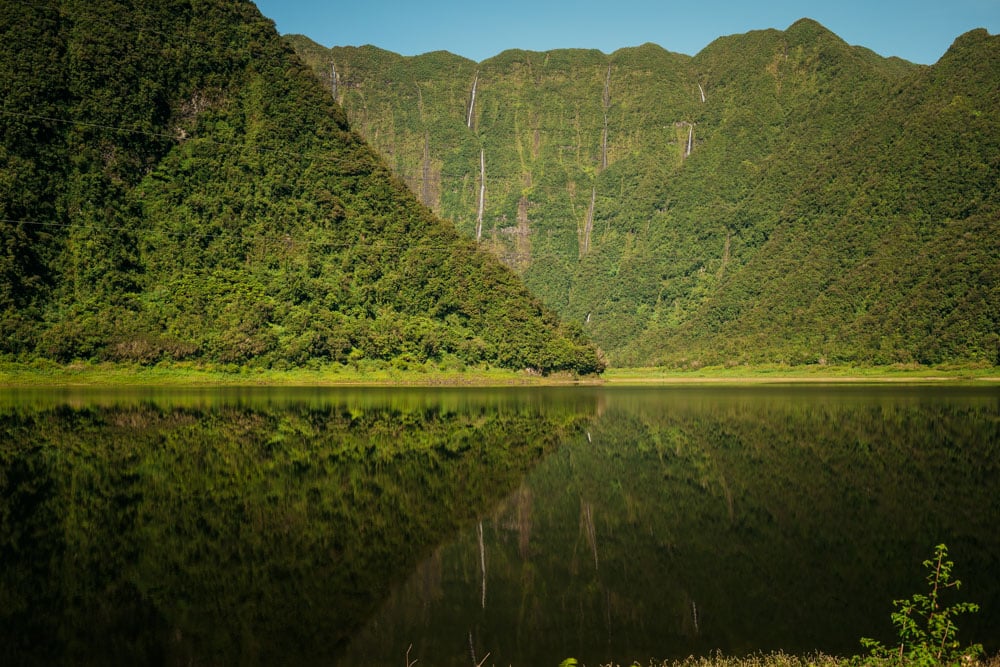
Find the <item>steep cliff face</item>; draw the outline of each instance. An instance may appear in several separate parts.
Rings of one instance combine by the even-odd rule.
[[[279,366],[372,359],[405,365],[429,362],[592,372],[604,367],[595,350],[528,292],[516,275],[423,207],[349,125],[339,108],[250,1],[138,2],[64,0],[17,5],[4,20],[0,44],[0,88],[7,91],[0,118],[0,353],[22,358],[91,359],[154,363],[163,359]],[[428,201],[440,195],[431,177],[435,172],[427,136],[418,158]],[[345,65],[343,90],[353,95],[351,69]]]
[[[618,364],[845,361],[867,363],[969,361],[996,362],[1000,310],[996,275],[1000,274],[996,211],[999,127],[987,110],[996,102],[998,39],[980,31],[963,36],[934,67],[918,66],[849,45],[814,21],[803,19],[784,31],[768,30],[721,38],[692,58],[650,44],[605,55],[596,51],[506,52],[479,64],[438,52],[408,59],[369,47],[324,49],[299,36],[287,38],[321,78],[337,68],[337,98],[356,126],[425,202],[520,273],[531,289],[565,317],[582,325]]]

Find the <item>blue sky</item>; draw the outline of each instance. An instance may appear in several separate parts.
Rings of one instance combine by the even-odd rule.
[[[256,0],[262,13],[275,21],[281,34],[302,33],[326,47],[371,44],[408,56],[435,50],[446,50],[480,62],[510,47],[541,51],[559,48],[597,48],[606,53],[652,41],[672,51],[693,55],[719,36],[767,28],[785,29],[799,17],[814,18],[849,43],[864,46],[884,56],[898,56],[917,63],[930,64],[937,61],[959,34],[981,26],[994,35],[1000,30],[1000,0],[760,0],[754,3],[737,0],[518,0]]]

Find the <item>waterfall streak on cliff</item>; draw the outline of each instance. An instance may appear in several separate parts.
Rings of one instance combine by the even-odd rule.
[[[480,180],[480,186],[478,210],[477,220],[476,241],[480,241],[482,234],[482,226],[484,209],[485,187],[485,154],[484,149],[481,149]]]
[[[470,103],[467,115],[467,127],[471,129],[474,112],[474,108],[478,83],[478,76],[479,72],[477,70],[472,89]]]
[[[596,195],[596,187],[592,189],[592,195],[585,222],[583,238],[582,250],[581,254],[585,254],[589,252],[590,248],[593,225],[594,210]]]
[[[606,76],[602,100],[604,115],[604,125],[602,135],[602,169],[606,169],[608,164],[607,157],[608,121],[608,110],[610,106],[610,86],[611,66],[609,65]]]

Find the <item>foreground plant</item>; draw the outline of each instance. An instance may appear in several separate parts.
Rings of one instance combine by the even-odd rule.
[[[962,648],[957,638],[958,629],[954,619],[958,614],[979,611],[979,605],[969,602],[960,602],[943,608],[940,596],[948,588],[960,589],[961,580],[950,578],[954,563],[947,559],[947,547],[943,543],[936,546],[934,557],[923,562],[924,567],[928,569],[926,580],[929,586],[929,594],[915,594],[910,599],[893,601],[897,611],[891,614],[892,621],[898,632],[900,642],[898,647],[886,647],[876,640],[862,637],[861,644],[870,650],[870,656],[860,658],[859,663],[865,665],[899,664],[904,665],[959,665],[974,662],[984,651],[979,643]]]

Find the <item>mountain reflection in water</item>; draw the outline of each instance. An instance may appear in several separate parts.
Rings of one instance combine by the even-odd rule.
[[[393,664],[419,659],[421,664],[557,664],[564,658],[627,663],[715,651],[739,654],[773,649],[858,653],[860,636],[891,638],[891,601],[923,589],[922,561],[939,541],[949,544],[964,598],[981,604],[981,614],[960,618],[961,638],[998,649],[1000,543],[1000,393],[991,388],[627,389],[622,388],[223,390],[194,392],[6,392],[0,399],[0,517],[0,661],[4,664],[98,663]]]

